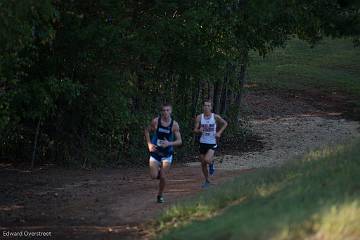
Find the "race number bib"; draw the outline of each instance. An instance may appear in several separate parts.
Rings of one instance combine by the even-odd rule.
[[[158,139],[156,145],[161,147],[164,142],[164,140]]]

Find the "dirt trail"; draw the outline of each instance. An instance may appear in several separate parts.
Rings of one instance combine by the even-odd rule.
[[[166,204],[160,204],[155,202],[158,181],[150,181],[148,169],[128,169],[124,170],[114,169],[107,169],[90,171],[86,170],[75,170],[45,169],[31,173],[5,169],[0,170],[1,179],[6,179],[6,182],[2,183],[0,188],[1,196],[0,201],[1,231],[52,231],[52,239],[137,239],[142,233],[138,225],[154,218],[163,209],[183,198],[201,191],[200,185],[202,180],[199,167],[192,167],[174,166],[169,175],[169,180],[166,193]],[[218,171],[214,180],[214,187],[225,180],[240,174],[240,171]]]
[[[154,218],[164,209],[174,203],[201,191],[200,184],[202,180],[199,163],[191,163],[187,166],[175,165],[169,175],[169,183],[167,187],[165,204],[156,204],[155,199],[158,181],[150,181],[147,169],[122,169],[82,170],[67,170],[50,167],[33,172],[22,172],[7,166],[0,166],[0,226],[1,234],[5,231],[50,231],[53,236],[40,239],[137,239],[143,237],[141,225]],[[341,111],[344,107],[339,105],[337,99],[322,99],[315,101],[308,95],[287,94],[283,95],[259,92],[247,94],[244,100],[244,108],[249,119],[248,123],[253,132],[260,137],[264,147],[260,151],[217,156],[217,174],[213,177],[214,185],[220,184],[228,179],[254,168],[278,165],[288,160],[301,155],[308,151],[325,145],[338,143],[359,136],[359,123],[355,121],[345,120]],[[4,237],[0,234],[0,239],[9,239]]]

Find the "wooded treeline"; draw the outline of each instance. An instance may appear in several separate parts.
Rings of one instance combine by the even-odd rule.
[[[289,38],[295,36],[314,43],[327,34],[337,37],[348,36],[359,37],[359,4],[355,1],[311,0],[282,0],[268,1],[264,0],[180,1],[136,1],[106,0],[84,1],[62,0],[0,0],[0,115],[1,159],[26,162],[32,165],[48,162],[71,166],[98,166],[106,163],[125,164],[136,161],[143,162],[146,151],[143,135],[143,128],[159,111],[159,106],[165,101],[174,105],[174,116],[180,124],[185,145],[192,142],[191,130],[195,114],[201,110],[201,103],[204,98],[212,98],[215,112],[222,114],[235,128],[239,117],[239,109],[249,58],[248,52],[254,50],[264,56],[275,47],[283,46]]]

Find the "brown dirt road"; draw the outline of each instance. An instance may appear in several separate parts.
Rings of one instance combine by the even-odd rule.
[[[170,173],[166,194],[166,204],[156,204],[157,185],[158,181],[151,181],[147,169],[118,169],[86,170],[67,170],[55,168],[44,169],[33,172],[22,172],[18,170],[12,170],[8,167],[0,170],[0,177],[2,181],[0,189],[1,195],[0,199],[1,233],[0,239],[8,239],[3,237],[3,231],[17,232],[21,231],[38,232],[51,232],[51,237],[41,237],[41,239],[131,239],[146,238],[141,225],[152,219],[164,209],[178,201],[203,190],[200,187],[202,180],[200,167],[192,167],[174,166]],[[213,178],[214,185],[218,184],[241,173],[241,171],[231,171],[219,170]]]

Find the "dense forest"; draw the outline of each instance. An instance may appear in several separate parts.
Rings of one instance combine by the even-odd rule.
[[[49,162],[65,166],[94,166],[142,163],[146,152],[143,131],[144,126],[159,113],[159,107],[164,101],[174,105],[174,117],[180,124],[185,149],[193,143],[192,129],[194,117],[201,109],[202,99],[212,98],[214,112],[221,114],[229,121],[233,133],[238,126],[241,99],[246,81],[249,52],[254,50],[263,57],[275,47],[283,47],[290,38],[296,37],[314,44],[324,36],[341,37],[353,37],[355,45],[359,45],[360,27],[360,10],[358,1],[342,0],[280,0],[268,1],[264,0],[180,1],[131,1],[99,0],[90,1],[56,0],[0,0],[0,116],[1,160],[27,163],[30,167]]]

